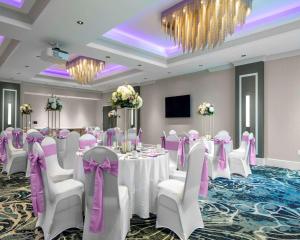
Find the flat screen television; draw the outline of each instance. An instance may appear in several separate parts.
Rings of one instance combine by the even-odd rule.
[[[190,117],[190,95],[181,95],[183,96],[179,96],[167,97],[165,99],[165,117],[168,118],[185,118]]]

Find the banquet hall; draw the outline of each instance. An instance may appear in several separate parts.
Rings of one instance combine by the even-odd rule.
[[[0,0],[0,240],[58,240],[69,239],[100,240],[269,240],[300,239],[300,107],[300,22],[300,0],[84,0]]]

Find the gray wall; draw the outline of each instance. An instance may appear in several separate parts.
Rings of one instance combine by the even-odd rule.
[[[162,80],[151,85],[141,86],[141,95],[145,104],[141,110],[141,126],[143,130],[143,141],[150,143],[159,143],[161,134],[163,130],[169,131],[169,130],[173,129],[180,133],[189,131],[191,129],[201,130],[201,119],[197,112],[198,105],[205,101],[215,104],[216,114],[214,118],[214,126],[215,133],[220,130],[226,129],[233,138],[234,136],[234,100],[235,94],[234,69],[231,69],[212,73],[207,72],[203,72]],[[165,97],[189,94],[191,95],[191,118],[179,118],[169,119],[165,118],[165,109],[164,105]]]

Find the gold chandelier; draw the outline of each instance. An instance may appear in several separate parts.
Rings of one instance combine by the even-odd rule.
[[[66,64],[66,68],[71,77],[77,81],[82,84],[87,84],[94,80],[99,72],[101,72],[105,67],[105,62],[103,61],[91,58],[79,56],[72,60],[67,62]]]
[[[226,36],[233,34],[237,26],[241,26],[245,23],[246,17],[250,14],[252,7],[252,0],[185,0],[181,2],[163,12],[161,18],[161,22],[164,32],[172,38],[177,45],[182,48],[183,52],[193,52],[196,50],[207,48],[213,48],[225,41]]]

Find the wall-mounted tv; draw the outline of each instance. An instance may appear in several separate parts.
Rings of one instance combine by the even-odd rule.
[[[165,117],[168,118],[185,118],[190,117],[190,95],[181,95],[183,96],[166,97],[165,100]]]

